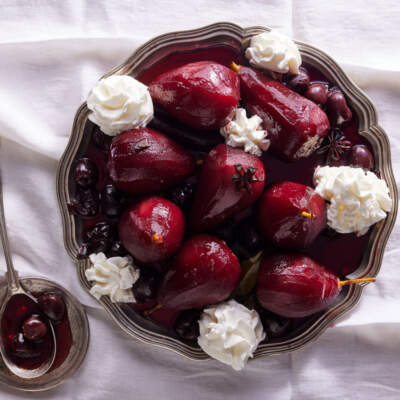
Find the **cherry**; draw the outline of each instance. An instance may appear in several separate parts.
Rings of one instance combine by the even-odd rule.
[[[103,189],[101,193],[101,203],[103,214],[110,218],[115,218],[119,216],[122,210],[122,205],[123,197],[114,184],[107,184]]]
[[[160,280],[159,275],[157,271],[150,267],[146,266],[147,267],[141,268],[139,278],[132,287],[132,291],[137,303],[142,303],[146,302],[150,300],[154,300],[157,296],[157,291],[159,286]]]
[[[88,158],[80,158],[75,165],[73,173],[75,182],[84,189],[90,186],[94,186],[97,182],[98,178],[98,170],[96,164]]]
[[[329,90],[328,89],[328,85],[323,83],[312,83],[307,89],[305,96],[320,106],[323,106],[327,102]]]
[[[328,94],[328,98],[326,103],[329,120],[332,125],[341,126],[351,121],[352,117],[352,113],[350,109],[347,104],[344,94],[337,88],[332,88]]]
[[[56,322],[61,321],[65,313],[66,308],[65,303],[61,296],[59,294],[52,292],[46,292],[41,295],[38,299],[38,303],[41,309],[47,317]]]
[[[194,197],[195,183],[191,182],[187,182],[182,185],[172,189],[168,192],[167,196],[171,201],[177,205],[183,210],[188,210],[190,207]]]
[[[200,318],[201,312],[200,310],[185,310],[179,315],[177,319],[174,327],[175,331],[182,339],[189,340],[193,341],[197,339],[200,333],[199,330],[199,324],[198,322]]]
[[[79,215],[79,216],[88,218],[96,216],[98,214],[100,201],[99,194],[96,189],[90,187],[88,188],[78,188],[75,199],[70,203],[68,204],[68,208],[71,213]]]
[[[117,238],[115,226],[105,221],[102,221],[97,223],[86,231],[83,242],[79,250],[79,257],[83,258],[88,256],[89,254],[102,252],[108,255],[108,252],[113,245]],[[114,255],[119,254],[119,250],[116,251],[118,245],[116,244],[117,247],[110,252]],[[127,253],[125,251],[124,255]]]
[[[310,77],[308,72],[305,67],[300,67],[299,69],[299,73],[288,79],[287,85],[290,89],[302,94],[306,91],[310,83]]]
[[[126,256],[128,252],[127,251],[122,244],[121,241],[117,240],[117,241],[112,242],[112,244],[108,254],[110,257],[114,257],[121,256],[119,257]]]
[[[248,218],[240,223],[235,230],[236,238],[236,242],[239,247],[241,251],[241,255],[245,258],[251,258],[259,252],[264,249],[265,241],[259,233],[256,227],[256,223],[252,218]]]
[[[286,335],[290,331],[292,323],[290,318],[284,317],[273,313],[267,310],[261,308],[258,312],[265,331],[269,339],[280,338]]]
[[[348,163],[350,166],[363,168],[367,170],[372,170],[374,167],[374,158],[368,148],[364,145],[354,145],[351,150],[348,157]]]
[[[26,359],[39,357],[40,351],[36,348],[34,344],[29,342],[25,340],[23,333],[16,333],[11,340],[11,351],[15,356]]]
[[[22,331],[25,338],[32,341],[38,341],[46,335],[47,331],[47,326],[42,320],[39,315],[33,315],[25,320],[22,326]]]

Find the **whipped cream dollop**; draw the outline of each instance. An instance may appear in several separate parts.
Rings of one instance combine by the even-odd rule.
[[[262,151],[266,151],[270,145],[270,141],[267,137],[267,131],[262,129],[262,120],[259,116],[255,115],[247,119],[246,110],[241,108],[237,108],[232,119],[224,126],[220,130],[221,135],[225,137],[227,145],[234,147],[241,147],[248,153],[258,156],[262,156]]]
[[[133,285],[138,279],[140,274],[139,269],[134,267],[132,258],[128,256],[124,257],[115,257],[107,258],[104,253],[98,253],[89,255],[92,266],[85,271],[86,278],[90,281],[94,282],[90,292],[95,298],[100,299],[101,296],[105,295],[109,296],[112,302],[136,302],[135,298],[131,289]]]
[[[360,168],[345,166],[335,167],[325,166],[316,169],[314,175],[315,191],[330,203],[327,206],[327,213],[328,225],[338,232],[343,233],[357,232],[359,236],[366,233],[370,226],[386,217],[386,213],[390,211],[392,207],[392,201],[389,194],[389,190],[385,181],[379,178],[373,173]]]
[[[233,300],[207,308],[204,310],[199,321],[200,335],[198,338],[198,344],[204,351],[212,357],[226,364],[231,365],[233,369],[240,370],[244,367],[249,357],[253,357],[253,354],[259,344],[265,337],[265,333],[260,319],[258,314],[255,310],[251,310]]]
[[[153,103],[149,92],[147,86],[127,75],[113,75],[103,79],[102,78],[92,90],[87,99],[87,107],[92,111],[89,115],[89,119],[94,123],[99,126],[104,133],[111,136],[115,136],[125,130],[145,127],[153,117]]]
[[[251,65],[257,68],[265,69],[280,73],[285,73],[298,74],[300,66],[302,62],[301,56],[297,46],[290,38],[278,32],[272,31],[264,32],[252,37],[250,45],[247,49],[245,54]]]

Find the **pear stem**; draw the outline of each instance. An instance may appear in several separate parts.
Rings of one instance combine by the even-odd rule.
[[[143,314],[146,317],[150,315],[154,312],[160,309],[161,307],[162,309],[162,305],[158,303],[156,305],[149,309],[144,311]]]
[[[338,280],[338,284],[339,288],[340,288],[346,285],[356,283],[374,282],[376,281],[376,279],[372,277],[370,278],[363,278],[347,280],[342,281]]]
[[[305,211],[301,212],[301,214],[302,216],[307,218],[312,219],[314,218],[314,215],[313,214],[306,211]]]
[[[231,63],[231,68],[234,72],[238,73],[239,71],[239,70],[243,67],[239,65],[234,62]]]

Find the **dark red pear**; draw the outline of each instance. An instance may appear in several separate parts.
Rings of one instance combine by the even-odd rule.
[[[265,173],[264,166],[261,160],[255,156],[247,153],[242,150],[228,146],[223,143],[213,148],[204,160],[196,190],[194,203],[192,207],[190,218],[193,229],[197,231],[206,231],[216,226],[228,218],[252,205],[259,197],[262,193],[265,182]]]
[[[242,99],[250,113],[259,115],[263,120],[265,128],[268,132],[268,137],[271,141],[271,147],[273,151],[286,160],[293,161],[309,156],[318,148],[329,131],[330,125],[328,118],[324,111],[313,102],[290,89],[281,83],[252,68],[232,65],[237,70],[240,78]]]
[[[266,309],[284,317],[295,318],[305,317],[311,315],[327,308],[336,300],[343,286],[348,284],[374,281],[374,278],[357,279],[345,281],[340,281],[338,277],[331,271],[307,256],[297,253],[289,253],[276,255],[264,258],[261,262],[259,272],[257,290],[257,297],[260,305]]]
[[[310,245],[319,234],[326,227],[326,208],[324,199],[310,187],[299,183],[285,181],[274,184],[266,190],[260,199],[258,206],[258,218],[260,229],[267,240],[272,242],[276,246],[287,249],[298,250],[302,249]]]
[[[173,203],[163,198],[156,196],[142,199],[128,208],[120,218],[119,227],[119,236],[123,245],[132,255],[137,260],[144,264],[148,264],[161,262],[171,257],[179,248],[181,244],[185,230],[185,220],[181,210]]]
[[[173,186],[184,181],[188,176],[192,175],[195,169],[195,161],[191,154],[181,146],[165,135],[157,131],[145,128],[127,131],[113,139],[110,149],[109,154],[108,166],[109,174],[119,189],[134,194],[145,194],[158,192]]]
[[[239,261],[226,244],[217,238],[207,235],[198,235],[189,239],[182,247],[165,276],[158,293],[158,307],[175,310],[197,309],[212,304],[216,304],[227,299],[238,285],[241,273]]]
[[[202,61],[187,64],[161,74],[150,83],[149,88],[153,101],[163,107],[174,117],[190,126],[201,129],[208,130],[216,129],[224,125],[229,114],[237,107],[240,96],[240,86],[238,77],[233,71],[219,63],[208,61]]]

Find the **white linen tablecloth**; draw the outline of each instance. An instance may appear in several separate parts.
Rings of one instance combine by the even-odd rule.
[[[400,399],[400,247],[400,227],[398,222],[389,240],[378,282],[366,288],[360,305],[312,344],[295,353],[252,361],[240,374],[215,361],[191,362],[171,352],[136,342],[123,333],[89,295],[80,287],[73,264],[64,250],[60,217],[56,200],[55,183],[57,163],[67,143],[75,112],[99,77],[129,56],[136,47],[156,35],[170,31],[188,29],[219,21],[232,21],[243,26],[266,25],[325,50],[341,64],[355,82],[371,97],[377,108],[380,122],[390,137],[394,170],[398,173],[400,166],[400,8],[397,0],[275,1],[251,0],[236,2],[229,0],[144,1],[140,0],[53,1],[49,0],[0,0],[0,134],[2,138],[1,165],[4,181],[6,216],[15,265],[22,275],[38,275],[56,280],[73,292],[86,307],[91,326],[91,341],[86,360],[80,370],[62,386],[45,393],[27,394],[0,387],[0,399],[169,399],[291,399],[295,400],[328,399]]]

